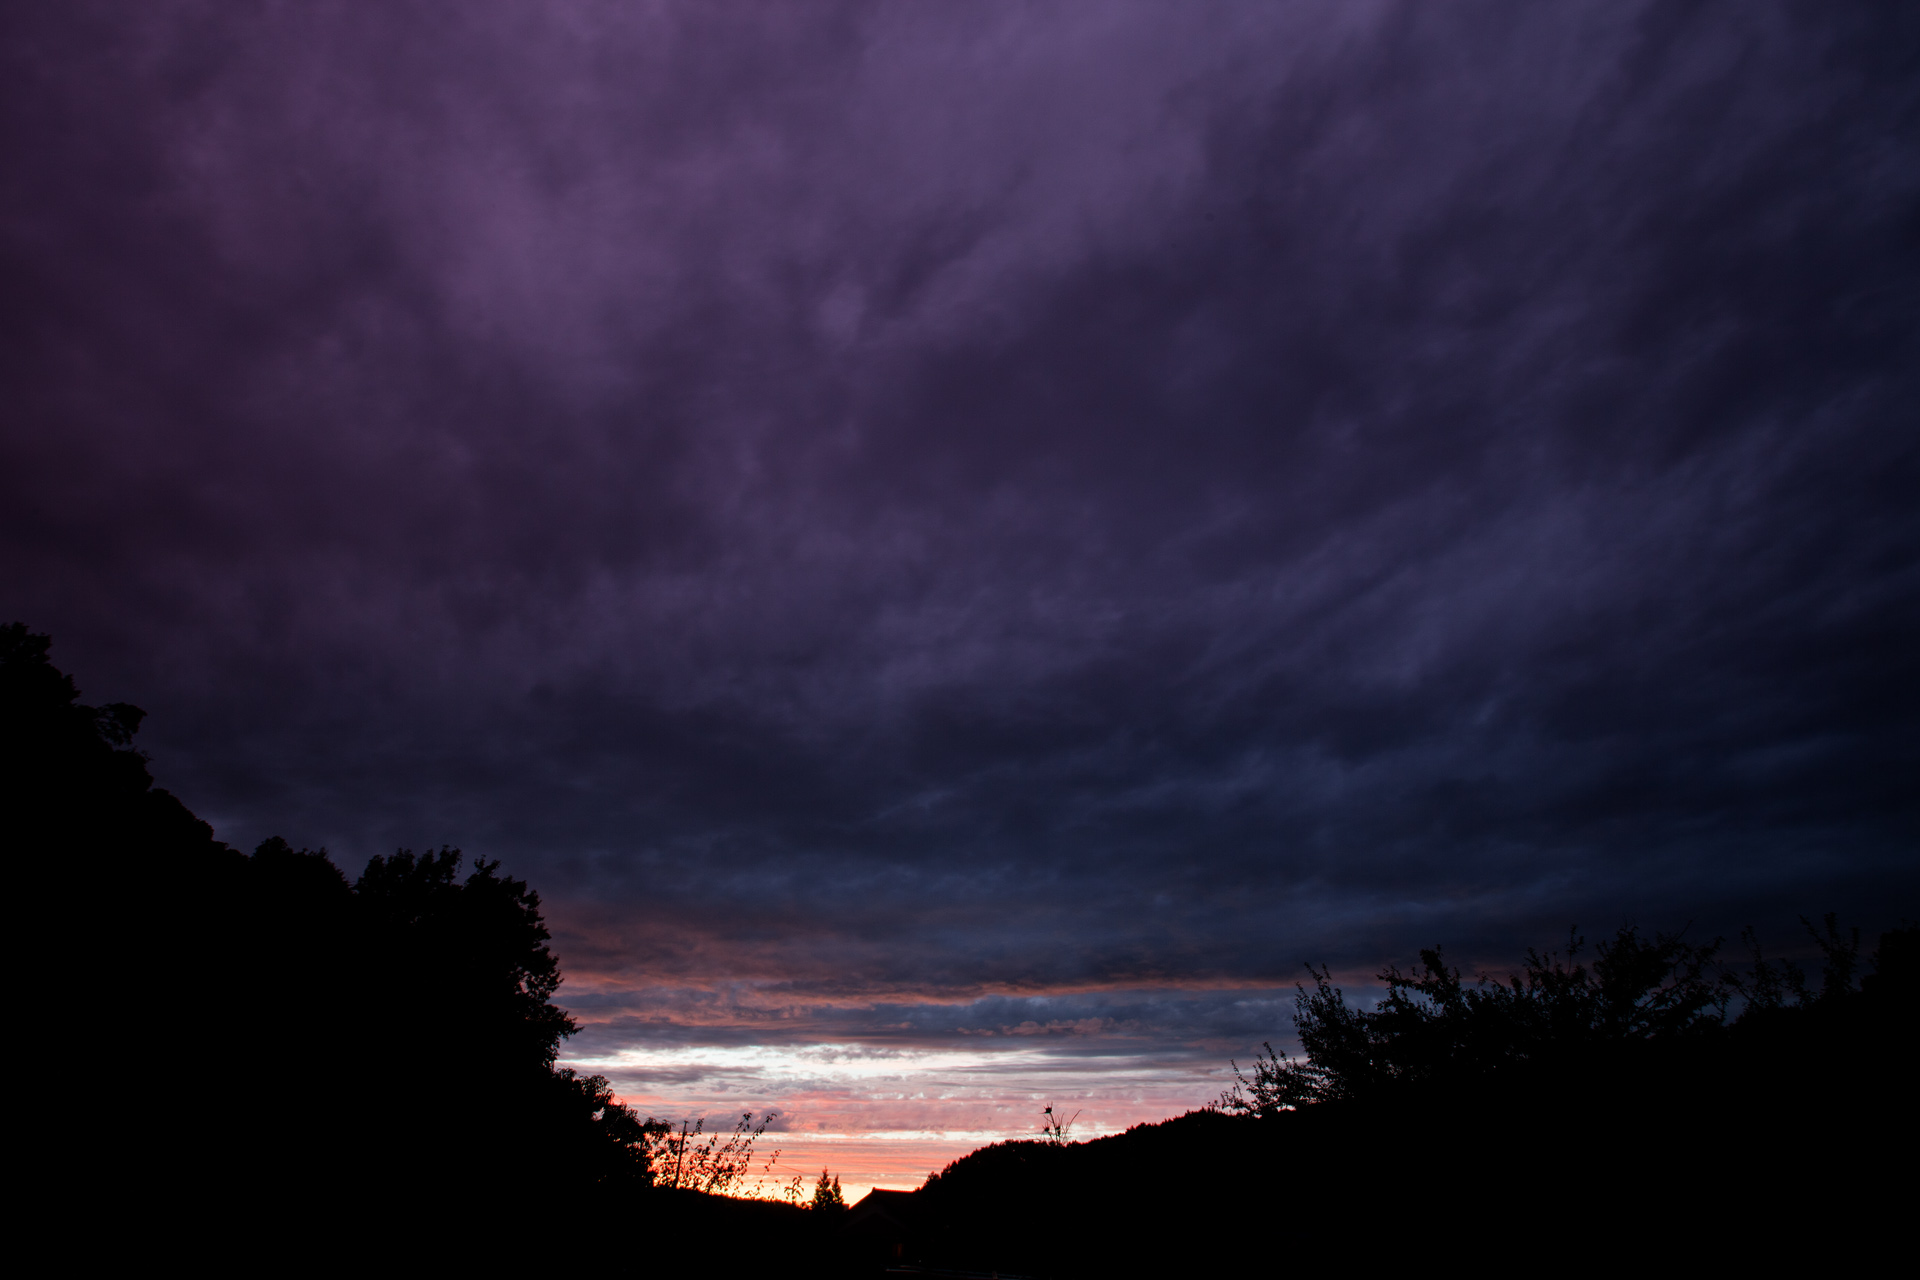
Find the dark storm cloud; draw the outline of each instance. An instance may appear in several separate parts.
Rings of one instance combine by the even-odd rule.
[[[280,831],[353,860],[394,844],[448,840],[499,857],[544,888],[577,986],[736,980],[808,1000],[881,1000],[842,1032],[926,1001],[1056,998],[1049,992],[1289,982],[1307,955],[1364,963],[1443,937],[1492,957],[1569,921],[1732,924],[1834,906],[1878,914],[1914,901],[1916,616],[1916,22],[1909,5],[1349,4],[1190,7],[194,6],[41,9],[7,19],[5,587],[10,611],[51,632],[92,697],[142,702],[160,776],[237,843]]]

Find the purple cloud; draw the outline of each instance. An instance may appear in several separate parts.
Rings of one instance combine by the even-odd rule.
[[[145,705],[156,774],[237,845],[277,832],[353,863],[398,844],[452,843],[504,860],[545,892],[591,1045],[775,1036],[901,1041],[1059,1024],[1171,1063],[1285,1030],[1284,991],[1307,957],[1365,969],[1441,938],[1491,963],[1575,920],[1729,927],[1836,907],[1873,923],[1915,901],[1916,397],[1920,174],[1912,153],[1914,19],[1899,5],[1480,3],[1173,6],[364,6],[59,5],[5,20],[0,591],[96,699]]]

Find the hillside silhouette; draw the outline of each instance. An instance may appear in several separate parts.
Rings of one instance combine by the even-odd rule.
[[[1912,1070],[1920,930],[1888,931],[1871,951],[1830,917],[1808,928],[1822,963],[1815,975],[1757,950],[1732,963],[1718,944],[1624,929],[1594,947],[1530,953],[1515,974],[1468,983],[1437,948],[1380,975],[1388,995],[1372,1009],[1354,1008],[1322,967],[1296,1001],[1302,1061],[1265,1050],[1216,1106],[1098,1140],[1001,1142],[958,1160],[914,1192],[876,1193],[849,1210],[823,1170],[812,1210],[660,1185],[649,1159],[665,1129],[615,1102],[606,1080],[557,1067],[557,1047],[575,1024],[553,1001],[561,974],[532,888],[450,848],[375,857],[352,882],[326,855],[269,838],[247,854],[229,847],[154,779],[133,743],[144,713],[129,705],[89,706],[49,658],[49,641],[17,624],[0,629],[0,780],[32,963],[61,996],[35,1006],[47,1088],[22,1140],[54,1206],[100,1227],[89,1249],[268,1266],[354,1258],[509,1266],[695,1267],[719,1275],[989,1274],[1076,1277],[1459,1264],[1595,1269],[1629,1265],[1700,1266],[1815,1247],[1834,1266],[1862,1261],[1906,1219],[1914,1192]]]
[[[1914,1198],[1913,1030],[1920,983],[1920,929],[1888,931],[1863,966],[1858,942],[1829,919],[1812,931],[1826,959],[1816,985],[1792,963],[1753,956],[1747,969],[1714,968],[1718,948],[1624,929],[1586,966],[1569,950],[1530,956],[1518,975],[1470,987],[1431,949],[1413,974],[1382,973],[1389,995],[1373,1011],[1349,1007],[1324,968],[1300,994],[1296,1023],[1309,1058],[1300,1063],[1268,1052],[1218,1106],[1081,1144],[1029,1141],[996,1144],[958,1160],[910,1196],[895,1197],[870,1229],[871,1255],[926,1267],[1045,1276],[1239,1274],[1302,1266],[1340,1270],[1466,1264],[1586,1270],[1632,1266],[1703,1267],[1805,1254],[1829,1265],[1867,1265],[1899,1236]]]

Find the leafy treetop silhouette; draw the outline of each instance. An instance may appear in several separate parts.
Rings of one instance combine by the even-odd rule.
[[[810,1207],[814,1210],[829,1213],[837,1213],[846,1209],[847,1205],[842,1192],[839,1178],[835,1176],[829,1180],[829,1172],[823,1168],[815,1185]]]
[[[1420,968],[1407,973],[1392,965],[1378,975],[1387,992],[1371,1011],[1350,1006],[1327,967],[1308,965],[1314,988],[1297,987],[1295,1020],[1305,1061],[1278,1054],[1268,1042],[1248,1078],[1234,1063],[1236,1082],[1219,1100],[1226,1110],[1266,1115],[1317,1103],[1373,1096],[1400,1086],[1476,1076],[1530,1062],[1573,1059],[1612,1047],[1687,1040],[1719,1031],[1736,1005],[1742,1018],[1758,1018],[1775,1009],[1831,1004],[1852,994],[1858,965],[1859,931],[1843,934],[1830,914],[1821,930],[1802,920],[1825,957],[1822,987],[1813,993],[1797,965],[1763,958],[1750,928],[1744,935],[1753,958],[1745,973],[1716,964],[1722,943],[1689,944],[1679,933],[1646,935],[1625,926],[1582,959],[1587,940],[1572,931],[1563,950],[1530,949],[1518,974],[1466,983],[1437,947],[1420,951]]]

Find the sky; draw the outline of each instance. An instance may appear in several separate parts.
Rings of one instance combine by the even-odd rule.
[[[581,1030],[564,1049],[643,1111],[672,1118],[772,1111],[783,1171],[903,1188],[982,1142],[1033,1133],[1049,1104],[1089,1137],[1205,1104],[1264,1041],[1290,1047],[1292,983],[1325,962],[1353,989],[1437,942],[1471,972],[1620,924],[1794,943],[1797,915],[1834,911],[1872,933],[1920,909],[1920,8],[1845,0],[1070,3],[68,3],[0,17],[0,612],[47,633],[89,700],[139,703],[155,776],[239,848],[276,833],[356,869],[376,852],[455,844],[539,890]]]

